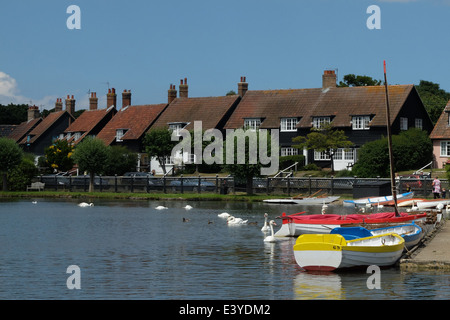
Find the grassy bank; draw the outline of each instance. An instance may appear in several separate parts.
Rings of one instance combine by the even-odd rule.
[[[93,199],[116,199],[139,200],[168,200],[215,201],[245,201],[249,202],[256,201],[261,201],[265,199],[285,197],[287,196],[271,195],[257,195],[235,194],[223,195],[211,193],[185,193],[181,194],[159,193],[122,193],[100,192],[75,192],[53,191],[37,191],[35,192],[0,192],[0,198],[65,198],[82,199],[86,198]]]

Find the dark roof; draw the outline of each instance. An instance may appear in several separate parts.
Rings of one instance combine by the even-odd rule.
[[[152,105],[140,105],[130,106],[120,109],[99,133],[96,138],[102,139],[109,146],[115,139],[117,129],[128,129],[124,136],[123,135],[122,140],[135,140],[141,138],[157,118],[167,105],[168,104],[156,104]]]
[[[42,120],[42,118],[37,118],[31,120],[25,121],[20,124],[9,134],[8,138],[15,140],[18,144],[24,137],[26,137],[28,133],[36,127]]]
[[[66,115],[70,117],[74,120],[74,118],[71,114],[66,111],[59,111],[57,112],[52,112],[47,115],[36,127],[27,134],[27,136],[31,136],[30,140],[28,142],[27,137],[23,138],[20,143],[21,144],[29,143],[30,144],[35,142],[42,135],[55,123],[61,118]]]
[[[65,134],[69,133],[82,132],[81,138],[73,142],[75,143],[81,141],[85,136],[90,134],[93,129],[97,126],[99,122],[103,120],[108,114],[113,113],[113,115],[117,112],[114,106],[104,109],[91,110],[87,110],[82,113],[64,132]]]
[[[334,127],[346,127],[351,126],[351,115],[369,115],[373,116],[369,126],[386,126],[386,117],[385,86],[362,86],[360,87],[337,87],[325,89],[320,88],[308,89],[274,90],[248,90],[225,126],[225,128],[233,129],[243,127],[243,118],[262,118],[261,128],[278,128],[280,124],[280,118],[289,117],[296,117],[300,118],[297,128],[311,128],[312,117],[328,116],[332,117]],[[389,87],[389,97],[391,116],[392,123],[414,87],[414,85],[394,85]]]
[[[450,139],[450,128],[449,124],[450,106],[450,99],[449,101],[444,109],[435,125],[433,130],[430,135],[431,140],[432,139]]]
[[[158,128],[167,127],[169,123],[187,123],[185,129],[189,130],[193,129],[194,121],[202,121],[202,127],[204,130],[216,128],[220,129],[219,127],[224,120],[224,118],[236,104],[241,97],[237,95],[228,95],[230,96],[209,97],[181,98],[177,98],[172,101],[167,108],[161,115],[152,127],[153,128]]]
[[[0,125],[0,137],[8,137],[14,130],[19,125],[10,125],[6,124],[4,125]]]

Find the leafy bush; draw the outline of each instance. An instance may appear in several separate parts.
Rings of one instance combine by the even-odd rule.
[[[16,167],[9,172],[8,177],[8,186],[11,191],[21,191],[26,190],[26,186],[31,184],[32,179],[38,174],[38,170],[34,163],[34,159],[33,155],[25,155],[22,159],[21,163]]]
[[[290,156],[281,156],[279,159],[279,166],[281,170],[286,168],[292,165],[297,162],[298,162],[298,168],[300,168],[304,165],[305,161],[305,159],[304,155],[292,155]]]
[[[432,143],[428,135],[425,131],[414,128],[403,132],[398,135],[393,135],[392,140],[394,164],[394,172],[417,169],[424,166],[432,160]],[[359,150],[359,155],[358,160],[353,167],[353,174],[359,177],[387,177],[390,175],[388,142],[386,137],[381,139],[367,143]]]

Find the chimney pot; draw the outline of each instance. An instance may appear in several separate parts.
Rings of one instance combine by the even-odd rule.
[[[182,78],[181,80],[181,83],[179,87],[179,97],[182,98],[180,97],[188,98],[188,91],[187,78],[184,78],[184,83]]]
[[[336,75],[334,70],[325,70],[323,75],[322,78],[322,89],[328,89],[326,88],[336,87]]]
[[[243,97],[248,90],[248,83],[246,83],[246,77],[244,76],[241,77],[241,81],[242,82],[238,83],[238,94],[239,96]]]

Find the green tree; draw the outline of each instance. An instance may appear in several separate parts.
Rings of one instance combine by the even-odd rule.
[[[23,152],[21,148],[16,144],[14,140],[6,138],[0,138],[0,172],[2,176],[3,184],[3,191],[7,191],[8,189],[7,176],[9,171],[14,169],[16,167],[21,163],[23,156]]]
[[[28,105],[23,104],[15,105],[16,104],[2,105],[0,103],[0,124],[19,124],[27,120],[27,115]]]
[[[74,162],[72,156],[74,149],[72,145],[66,140],[61,140],[57,139],[59,140],[55,140],[53,144],[45,149],[44,152],[47,164],[52,168],[61,172],[65,172],[73,168]]]
[[[240,137],[246,143],[244,148],[238,143],[238,134],[234,138],[233,145],[234,163],[228,163],[226,160],[226,155],[224,155],[224,163],[225,161],[224,169],[230,173],[238,183],[241,181],[245,181],[246,191],[249,195],[253,193],[253,178],[261,176],[261,168],[263,167],[258,156],[261,150],[251,149],[256,145],[258,149],[260,145],[260,132],[256,130],[256,141],[248,135],[244,135],[244,137]],[[271,158],[271,136],[267,133],[267,156]],[[239,157],[242,156],[244,163],[239,163]],[[224,153],[226,153],[227,147],[225,144]],[[275,151],[279,153],[279,150]]]
[[[108,157],[109,151],[107,146],[103,142],[103,141],[97,138],[87,137],[81,142],[77,145],[74,151],[73,156],[74,161],[78,164],[80,170],[89,172],[90,177],[89,192],[92,192],[94,189],[94,180],[95,174],[102,173],[105,167]]]
[[[421,80],[419,84],[415,86],[424,105],[434,125],[439,118],[443,110],[450,99],[450,93],[440,88],[440,85],[429,81]]]
[[[25,153],[20,164],[11,170],[8,175],[8,185],[11,191],[20,191],[26,190],[26,186],[31,184],[32,179],[38,174],[38,170],[34,163],[34,154]]]
[[[381,85],[383,81],[374,79],[372,78],[373,77],[350,74],[348,74],[343,77],[344,81],[340,81],[338,87],[344,87],[365,86],[374,86]]]
[[[165,165],[166,163],[166,159],[170,157],[173,149],[178,142],[171,140],[171,132],[166,128],[158,128],[152,130],[146,134],[143,140],[143,145],[147,154],[148,154],[149,158],[156,157],[162,169],[165,175],[166,173],[166,169]]]
[[[419,129],[413,128],[392,136],[392,144],[394,163],[394,172],[418,169],[432,161],[432,143],[427,133]],[[354,165],[352,170],[354,174],[360,177],[389,177],[390,173],[389,166],[389,154],[387,136],[381,139],[367,143],[359,150],[358,162]]]
[[[115,175],[113,174],[122,175],[129,171],[135,171],[137,163],[138,158],[136,153],[132,152],[124,146],[113,146],[109,148],[108,157],[104,173],[107,175]]]
[[[297,144],[293,145],[293,147],[301,149],[305,148],[309,150],[314,150],[320,152],[324,152],[330,158],[331,164],[331,172],[334,173],[334,163],[333,159],[334,155],[338,148],[349,148],[354,144],[350,141],[349,141],[342,130],[333,129],[331,124],[327,124],[321,128],[311,128],[311,132],[306,136],[299,136],[295,137],[292,141]]]

